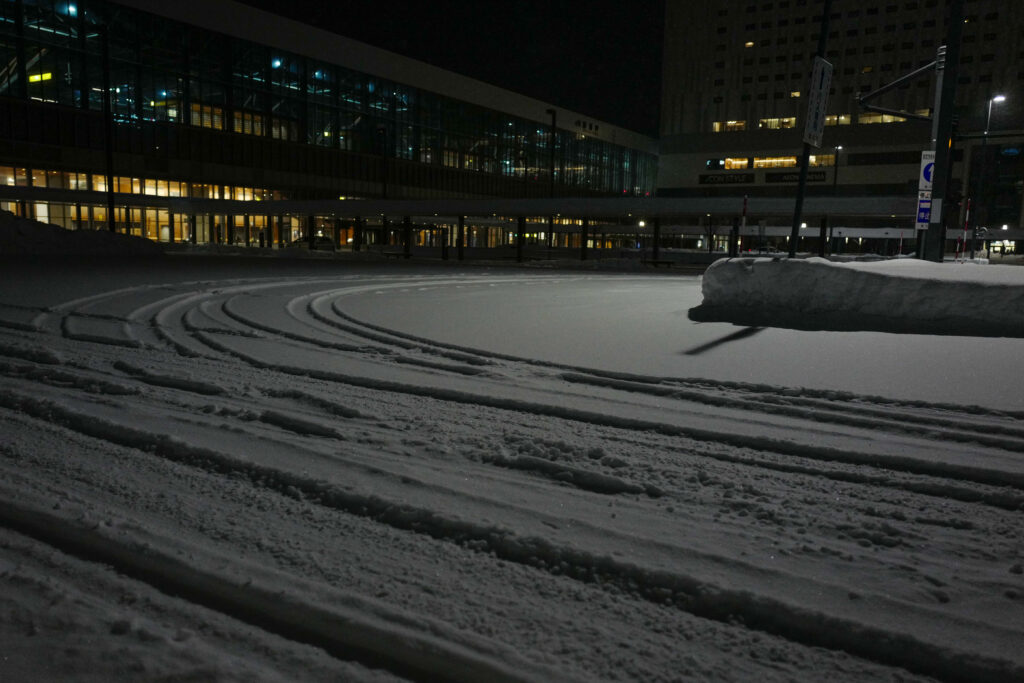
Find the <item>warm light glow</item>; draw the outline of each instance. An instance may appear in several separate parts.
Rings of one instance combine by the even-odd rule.
[[[748,41],[744,44],[746,48],[750,48],[754,46],[754,42],[752,41]]]
[[[30,75],[28,79],[30,83],[35,83],[43,81],[47,81],[52,79],[52,72],[46,72],[41,74],[34,74]]]
[[[734,131],[741,131],[746,129],[746,121],[729,120],[729,121],[714,121],[712,127],[713,132]]]
[[[755,157],[753,166],[755,169],[760,168],[779,168],[794,167],[798,164],[795,156],[782,156],[780,157]]]
[[[786,129],[795,127],[796,123],[796,117],[779,117],[777,118],[767,118],[759,119],[758,124],[758,129]]]

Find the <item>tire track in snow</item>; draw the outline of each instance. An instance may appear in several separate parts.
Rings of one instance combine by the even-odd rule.
[[[943,496],[968,502],[980,502],[1011,510],[1024,507],[1024,497],[1007,492],[986,493],[953,484],[944,485],[936,482],[893,482],[888,477],[819,470],[822,475],[837,480],[867,483],[905,489],[918,493]],[[920,475],[958,480],[966,470],[938,470],[929,464],[919,467],[889,460],[871,464],[861,453],[845,458],[833,451],[820,451],[803,449],[797,452],[772,444],[726,440],[734,445],[747,448],[800,456],[805,458],[859,465],[868,464],[884,469],[894,469]],[[185,314],[179,318],[190,339],[194,339],[208,349],[213,348],[222,353],[234,354],[221,344],[211,342],[210,333],[220,334],[228,331],[201,329],[189,323],[189,315]],[[756,465],[774,470],[814,474],[813,468],[759,461]],[[594,378],[589,375],[570,375],[569,379],[619,388],[626,380]],[[232,319],[245,325],[260,325],[257,321],[236,314],[230,306],[218,308]],[[987,476],[982,478],[968,477],[978,482],[996,486],[1016,483],[1008,478]],[[678,390],[670,386],[650,386],[633,382],[627,385],[630,390],[635,386],[650,388],[654,394],[671,394]],[[193,305],[188,311],[196,311],[198,306],[217,305],[217,300],[193,296],[186,299]],[[356,381],[349,377],[333,377],[332,380],[358,384],[371,388],[379,388],[376,384]],[[635,426],[636,430],[654,429],[665,432],[664,426],[646,423]],[[176,307],[182,304],[182,297],[172,297],[170,305]],[[322,340],[303,338],[304,342],[323,346]],[[309,301],[326,300],[323,295],[317,294],[309,297]],[[700,433],[690,431],[681,433],[699,439]],[[585,418],[600,424],[600,416],[589,416]],[[444,366],[432,366],[421,361],[423,365],[443,370],[451,369]],[[277,333],[275,327],[263,326],[266,332]],[[463,402],[480,402],[479,397],[470,397]],[[229,334],[253,335],[234,329]],[[414,391],[418,395],[432,395],[427,391]],[[518,408],[516,406],[496,404],[496,407]],[[551,415],[566,416],[556,409]],[[621,427],[627,426],[619,420],[614,426]],[[444,395],[437,393],[434,397],[446,399]],[[474,370],[468,369],[465,374],[475,374]],[[678,435],[679,430],[668,430]],[[528,406],[524,409],[538,411]],[[362,351],[366,347],[355,347]],[[166,309],[154,307],[157,311]],[[730,399],[716,399],[720,402]],[[720,459],[730,459],[723,455]]]
[[[825,423],[899,432],[943,440],[972,443],[1024,453],[1024,427],[992,425],[976,426],[965,420],[916,416],[891,410],[883,415],[880,411],[859,411],[860,415],[850,414],[844,406],[822,405],[820,401],[795,405],[762,398],[748,398],[687,390],[664,384],[653,385],[637,382],[604,378],[575,373],[563,373],[562,378],[570,382],[610,388],[626,391],[761,413],[789,416]],[[990,432],[996,432],[1001,436],[992,436]]]
[[[270,363],[213,339],[211,334],[199,333],[205,342],[219,351],[233,355],[253,366],[302,377],[307,377],[371,389],[428,397],[440,400],[477,406],[484,406],[640,432],[655,432],[666,435],[687,437],[696,441],[718,443],[736,447],[826,461],[831,461],[968,481],[980,484],[1012,487],[1024,491],[1024,474],[963,464],[923,460],[911,456],[879,455],[785,440],[781,438],[754,436],[713,431],[703,428],[599,413],[558,405],[551,405],[511,398],[363,377],[309,367],[295,367],[277,363]]]
[[[371,495],[356,493],[331,484],[259,464],[240,461],[212,449],[187,445],[171,436],[156,434],[100,419],[50,401],[35,399],[8,391],[0,393],[0,406],[106,441],[219,474],[246,476],[253,484],[291,496],[297,489],[307,501],[483,552],[508,560],[590,583],[607,584],[659,604],[670,604],[691,614],[726,623],[736,623],[812,647],[841,650],[863,659],[952,682],[997,683],[1021,680],[1024,668],[1007,661],[923,641],[911,635],[800,607],[744,590],[727,589],[681,573],[648,569],[605,555],[597,555],[537,537],[522,537],[504,528],[449,518],[433,511]],[[240,609],[253,595],[214,575],[199,581],[217,587],[195,599],[222,611]],[[282,612],[276,592],[269,601],[256,593],[260,608],[254,615],[243,609],[242,618],[267,618],[267,623],[292,635],[291,627],[278,624],[279,618],[300,622],[311,614],[301,609],[297,618],[292,605]],[[114,547],[108,550],[116,563],[136,572],[135,562],[159,567],[137,548]],[[6,523],[22,531],[34,514],[23,514],[6,503],[0,509]],[[96,539],[81,540],[81,533],[74,533],[64,541],[82,552],[97,553]],[[32,535],[52,533],[61,527],[43,521],[32,528]],[[357,660],[376,664],[375,654],[360,653]],[[235,596],[226,604],[217,601],[222,591]],[[325,618],[314,613],[314,622]]]
[[[504,659],[494,654],[491,643],[474,641],[439,622],[419,624],[357,596],[346,595],[330,604],[308,602],[298,590],[283,592],[274,587],[296,583],[296,577],[277,577],[264,568],[253,578],[241,584],[223,569],[231,562],[226,558],[203,562],[187,561],[162,549],[172,545],[149,533],[144,541],[120,539],[97,526],[91,528],[53,514],[39,507],[30,507],[5,500],[0,503],[0,524],[84,560],[108,564],[120,573],[149,584],[163,592],[238,619],[288,639],[319,647],[338,659],[386,670],[413,681],[467,683],[490,681],[497,683],[525,683],[542,680],[567,680],[564,672],[552,672],[505,651]],[[219,571],[204,570],[203,566],[221,566]]]

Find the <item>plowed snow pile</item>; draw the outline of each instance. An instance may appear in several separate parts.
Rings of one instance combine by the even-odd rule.
[[[693,317],[700,320],[734,321],[743,324],[769,324],[816,329],[872,329],[932,333],[1001,336],[1024,336],[1024,267],[939,263],[910,259],[869,262],[833,262],[820,258],[799,259],[739,258],[718,260],[706,272],[702,283],[703,302]]]
[[[0,256],[85,256],[108,255],[140,256],[162,254],[163,250],[158,244],[147,239],[101,230],[67,230],[58,226],[19,217],[8,211],[0,211]]]

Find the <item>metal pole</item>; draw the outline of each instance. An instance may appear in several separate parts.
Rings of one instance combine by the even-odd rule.
[[[549,145],[550,168],[549,185],[549,197],[554,199],[555,193],[555,160],[556,138],[556,132],[557,110],[550,108],[545,111],[551,116],[551,121]]]
[[[587,260],[588,222],[588,218],[584,217],[582,220],[581,229],[581,245],[580,260]]]
[[[987,158],[986,151],[990,125],[992,106],[995,98],[990,95],[988,102],[986,123],[982,140],[981,153],[981,186],[978,190],[979,199],[981,194],[986,193],[988,176],[987,169]],[[976,238],[978,229],[977,222],[978,211],[975,211],[974,225],[972,229],[971,242],[971,252],[970,256],[972,260],[975,258],[976,242]],[[984,207],[984,213],[986,220],[990,222],[988,201],[978,203]]]
[[[800,160],[799,183],[794,212],[789,249],[789,258],[795,257],[798,243],[807,178],[811,143],[804,141]],[[820,58],[824,58],[826,50],[832,0],[825,0],[816,55]]]
[[[833,197],[837,196],[837,187],[839,164],[840,151],[843,149],[841,145],[836,145],[834,151],[834,162],[833,185]]]
[[[555,196],[555,173],[556,165],[555,161],[556,151],[557,130],[556,126],[557,120],[557,110],[550,108],[546,110],[551,117],[551,124],[549,146],[550,144],[550,166],[549,189],[549,197],[553,199]],[[549,251],[548,256],[550,259],[550,250],[552,246],[554,229],[554,219],[553,215],[549,215],[548,220],[548,228],[546,244]]]
[[[101,28],[101,36],[103,71],[103,103],[105,134],[104,138],[105,148],[107,211],[107,219],[108,231],[116,232],[113,178],[114,156],[114,127],[111,96],[111,70],[109,36],[108,26],[104,25]]]
[[[963,32],[964,0],[951,0],[947,40],[941,62],[937,64],[937,74],[941,74],[941,87],[938,94],[939,103],[933,128],[935,143],[935,159],[930,220],[925,239],[923,255],[925,259],[941,263],[944,257],[946,225],[945,220],[946,213],[944,203],[951,174],[952,158],[954,105],[958,74],[961,37]]]
[[[819,234],[819,242],[818,257],[825,257],[828,226],[829,220],[827,215],[821,217],[821,220]]]

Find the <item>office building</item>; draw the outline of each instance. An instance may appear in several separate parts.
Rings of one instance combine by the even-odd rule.
[[[641,196],[653,193],[657,151],[654,140],[602,121],[227,0],[1,0],[0,9],[0,207],[70,229],[112,228],[161,241],[284,243],[303,233],[300,217],[247,211],[244,216],[212,209],[182,211],[175,199],[256,201],[274,200],[580,197]],[[506,231],[483,231],[481,245],[503,240]],[[352,228],[332,232],[343,244]]]
[[[729,0],[719,3],[667,2],[658,191],[658,197],[737,197],[792,196],[796,191],[807,115],[810,77],[823,21],[824,0]],[[871,198],[917,195],[922,151],[931,149],[932,123],[913,116],[931,116],[936,106],[935,69],[926,69],[917,77],[869,101],[891,112],[868,111],[857,100],[935,61],[948,33],[948,3],[941,0],[832,0],[824,55],[832,67],[822,143],[810,151],[806,195]],[[1014,0],[965,0],[965,19],[956,76],[956,135],[951,183],[953,198],[963,194],[962,207],[950,221],[962,226],[969,197],[974,224],[985,229],[995,248],[1012,248],[1024,227],[1024,49],[1024,3]],[[894,227],[887,216],[856,222],[861,227]],[[913,218],[902,218],[898,227],[912,227]],[[819,217],[805,217],[813,225]]]

